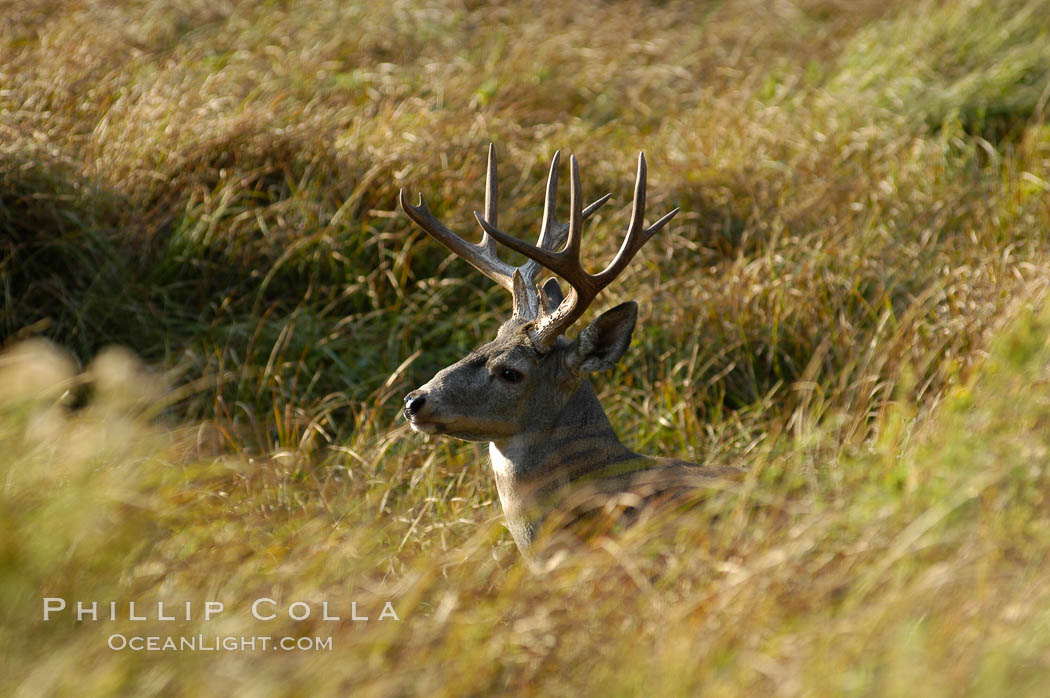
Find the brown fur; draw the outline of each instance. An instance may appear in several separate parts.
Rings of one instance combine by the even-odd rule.
[[[533,349],[524,323],[513,319],[502,325],[495,339],[435,375],[428,383],[406,396],[406,403],[423,396],[425,404],[407,417],[416,430],[476,441],[488,441],[497,488],[510,531],[521,551],[528,552],[540,528],[551,513],[585,509],[620,494],[633,493],[638,506],[658,496],[688,492],[716,477],[729,474],[730,469],[706,469],[685,461],[637,455],[620,442],[585,375],[585,369],[600,370],[613,366],[626,349],[634,325],[635,307],[632,302],[609,311],[590,326],[592,338],[570,342],[561,337],[552,349],[542,354]],[[500,377],[508,367],[521,374],[521,380],[513,383]]]

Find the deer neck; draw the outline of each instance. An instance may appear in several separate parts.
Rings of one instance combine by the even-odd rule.
[[[614,463],[639,457],[620,442],[591,385],[584,381],[569,400],[549,429],[518,434],[510,438],[490,443],[490,455],[498,492],[512,535],[523,552],[531,542],[538,527],[553,504],[555,492],[577,479]]]

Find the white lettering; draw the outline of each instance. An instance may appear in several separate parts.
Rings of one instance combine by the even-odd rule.
[[[384,605],[383,611],[379,617],[379,620],[384,620],[389,617],[395,620],[399,621],[401,620],[394,609],[391,602],[387,601]]]
[[[97,602],[90,602],[90,607],[85,607],[83,601],[77,601],[77,620],[82,621],[85,615],[90,614],[91,620],[96,621],[98,620],[98,606]]]
[[[310,617],[310,608],[308,604],[300,601],[301,602],[295,602],[290,605],[288,609],[288,613],[291,618],[295,620],[304,620]],[[295,611],[296,607],[302,607],[303,611],[303,615],[296,615]]]
[[[220,613],[224,611],[224,605],[222,602],[214,601],[205,601],[204,619],[205,621],[210,620],[212,615]]]
[[[50,621],[50,614],[53,612],[58,612],[64,610],[66,607],[66,603],[63,598],[47,597],[43,599],[44,606],[43,611],[43,621]]]
[[[271,620],[277,617],[275,612],[267,616],[263,616],[259,614],[259,605],[265,602],[275,606],[277,602],[272,599],[263,597],[256,600],[251,607],[251,614],[258,620]]]

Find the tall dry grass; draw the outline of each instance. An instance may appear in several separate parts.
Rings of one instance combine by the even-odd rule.
[[[1047,684],[1045,414],[1050,147],[1050,12],[1043,1],[970,2],[576,3],[568,10],[546,3],[141,2],[10,2],[0,13],[0,435],[0,586],[4,691],[23,695],[140,693],[359,694],[588,693],[754,695],[1038,695]],[[424,192],[437,215],[468,235],[490,140],[501,154],[502,223],[525,235],[540,219],[543,172],[555,148],[578,154],[587,195],[627,200],[636,150],[650,159],[650,207],[684,209],[672,228],[649,245],[604,302],[638,298],[644,313],[631,353],[598,388],[613,421],[632,447],[747,468],[741,487],[607,540],[538,578],[523,565],[503,529],[481,447],[410,435],[396,418],[400,396],[495,331],[508,299],[409,225],[394,207],[398,188]],[[331,652],[111,652],[106,638],[147,627],[152,633],[331,636]],[[153,602],[222,600],[229,610],[212,622],[41,622],[42,597]],[[373,616],[368,623],[252,619],[246,608],[257,598],[358,604]],[[588,229],[587,253],[596,263],[614,253],[627,214],[609,205]],[[377,621],[383,600],[392,600],[402,621]]]

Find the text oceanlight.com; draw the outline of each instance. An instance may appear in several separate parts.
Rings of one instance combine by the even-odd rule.
[[[118,633],[109,636],[107,643],[110,649],[117,651],[127,650],[136,651],[257,651],[277,650],[286,651],[331,651],[333,647],[333,637],[283,637],[275,638],[268,636],[209,636],[201,634],[178,636],[152,636],[126,635]]]

